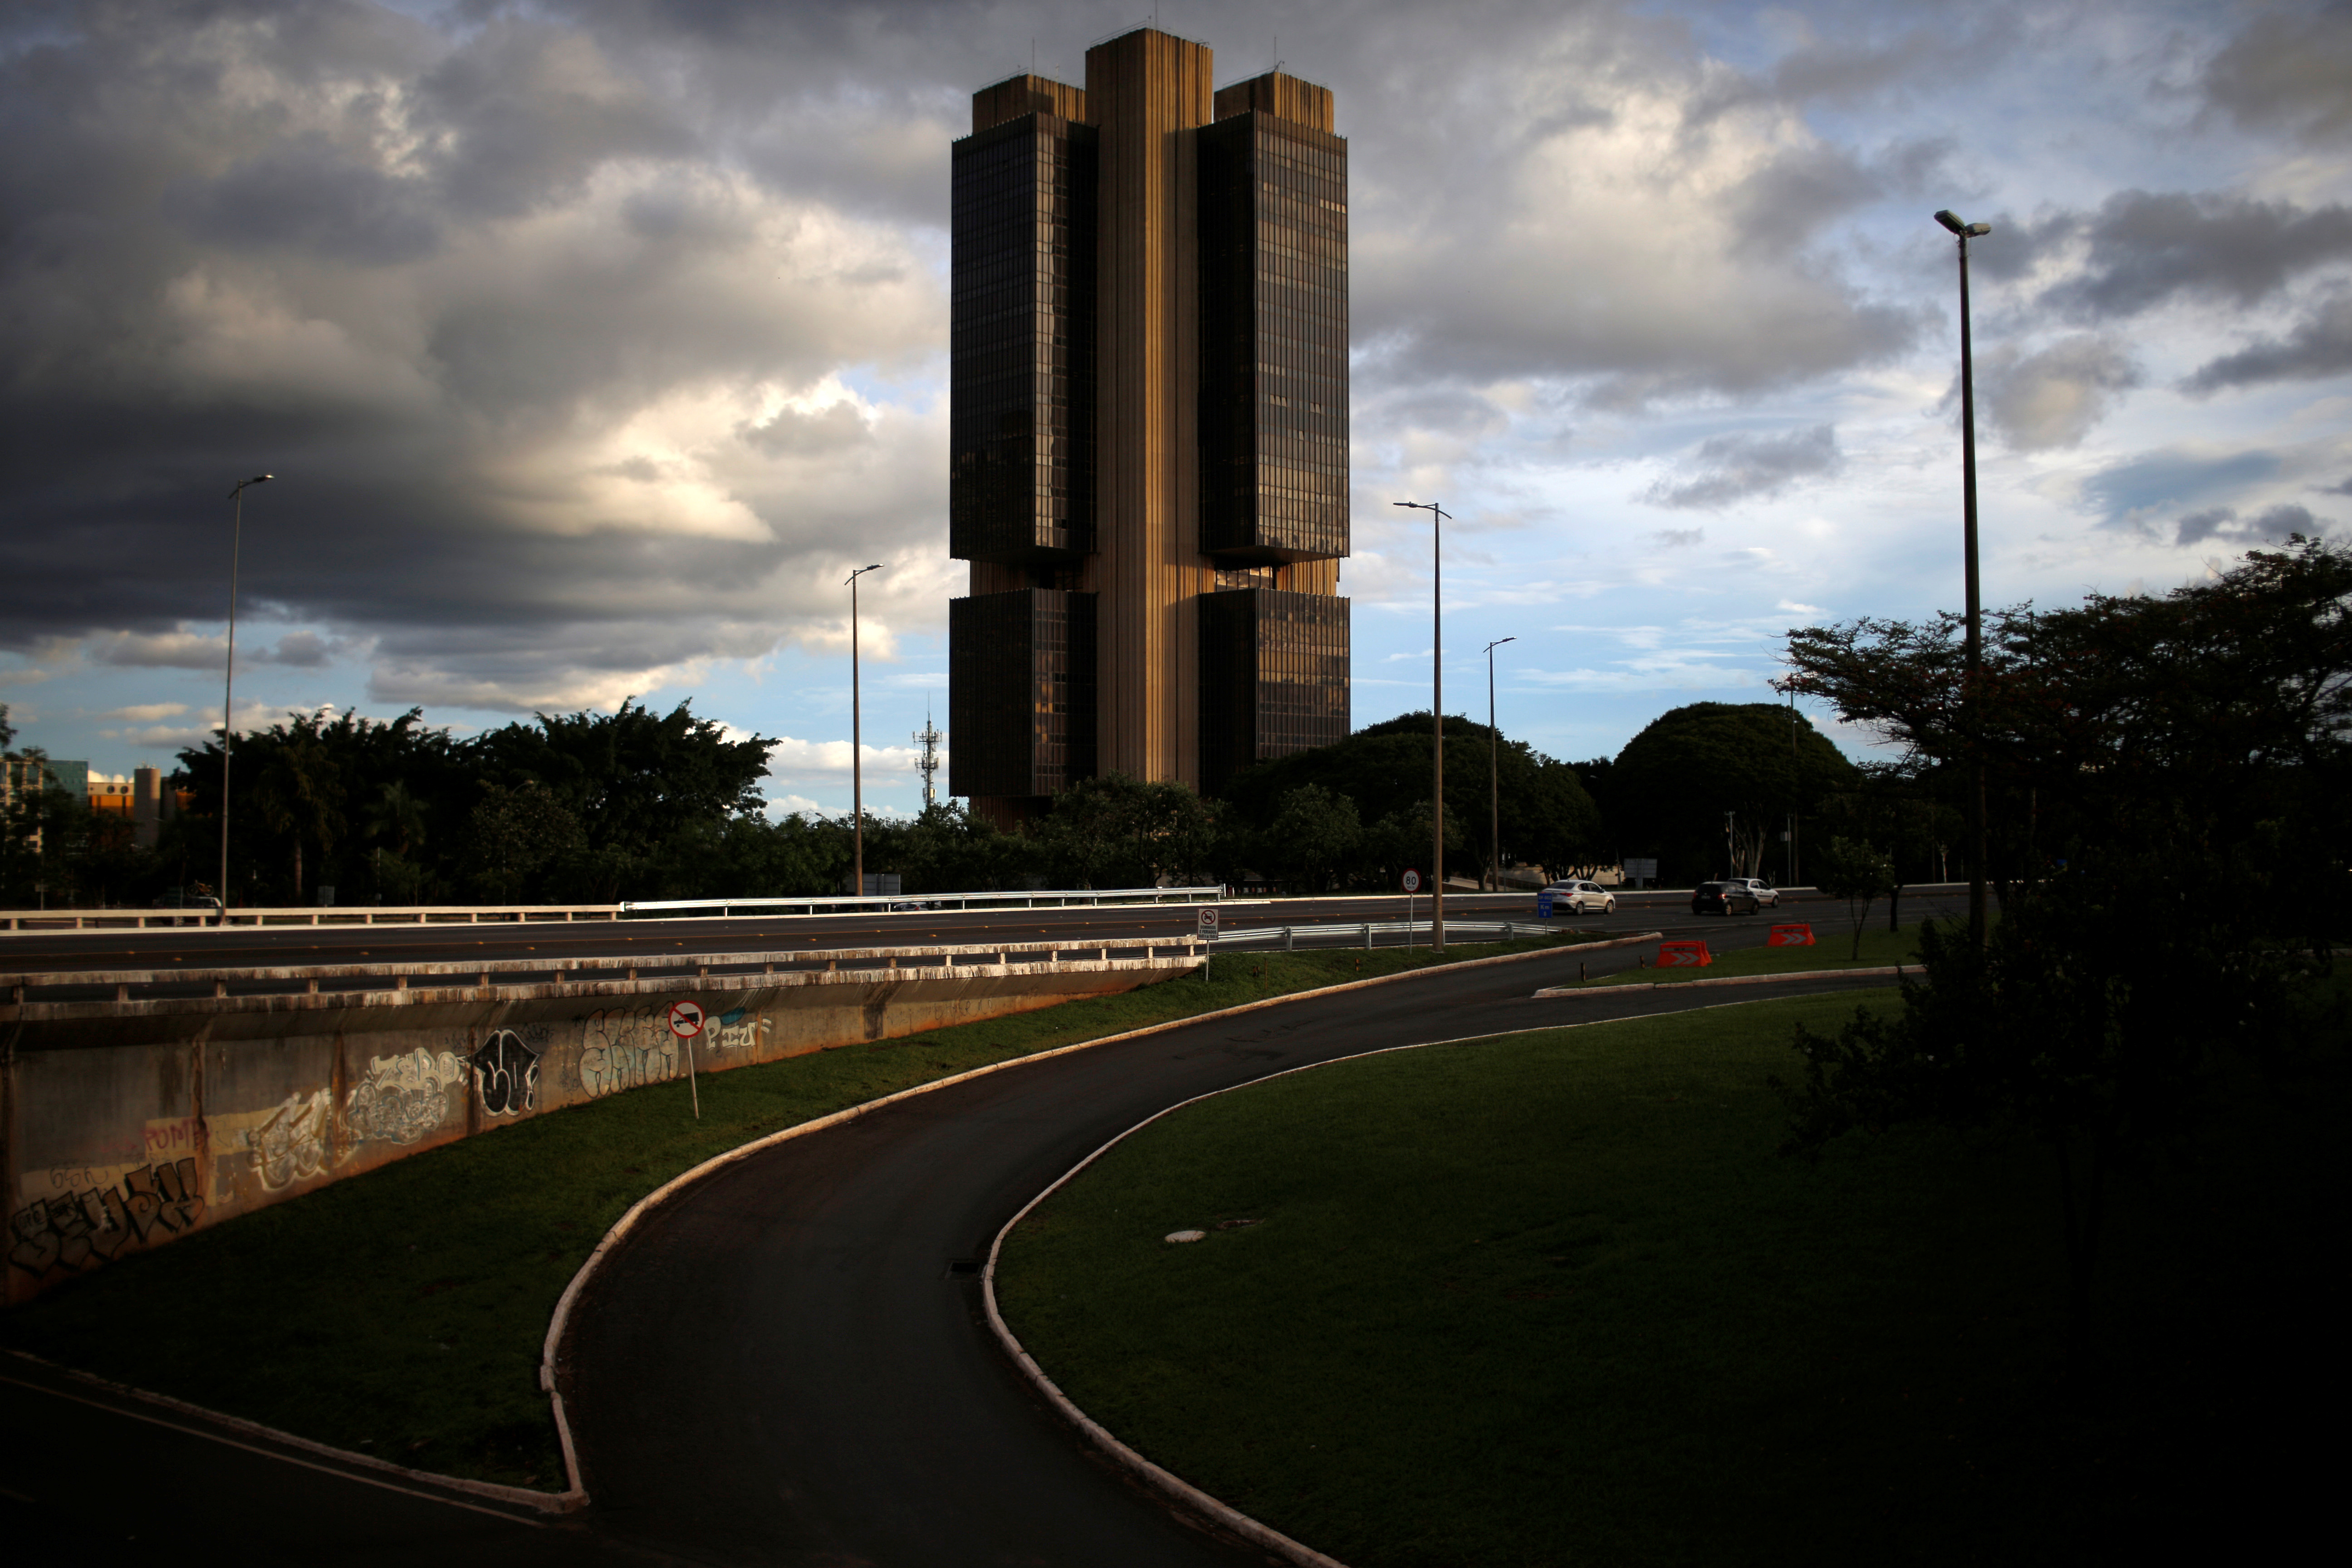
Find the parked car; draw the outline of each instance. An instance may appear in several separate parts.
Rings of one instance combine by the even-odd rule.
[[[1725,915],[1759,912],[1761,904],[1755,892],[1743,882],[1733,880],[1717,880],[1701,884],[1694,891],[1691,907],[1693,914],[1717,913]]]
[[[1552,884],[1544,890],[1551,894],[1553,910],[1557,913],[1586,913],[1597,909],[1603,912],[1614,913],[1617,900],[1610,891],[1589,880],[1565,880]]]
[[[1748,889],[1756,898],[1760,907],[1769,909],[1777,907],[1780,900],[1781,893],[1766,879],[1755,878],[1735,878],[1727,879]]]

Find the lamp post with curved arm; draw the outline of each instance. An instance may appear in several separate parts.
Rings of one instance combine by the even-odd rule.
[[[1489,727],[1490,776],[1490,855],[1493,870],[1491,889],[1499,893],[1500,850],[1499,846],[1499,736],[1496,722],[1494,649],[1517,638],[1513,636],[1491,641],[1485,649],[1489,668],[1490,722]]]
[[[233,689],[234,638],[236,609],[238,563],[241,545],[241,499],[244,489],[273,480],[274,474],[265,473],[237,482],[232,492],[233,510],[232,562],[225,663],[224,717],[222,730],[223,758],[220,812],[219,885],[215,892],[220,904],[217,923],[226,927],[228,883],[230,773],[233,743]]]
[[[854,570],[845,581],[852,594],[853,709],[853,897],[865,896],[862,854],[863,818],[862,801],[862,721],[859,668],[859,639],[857,601],[857,579],[866,573],[882,568],[882,563],[875,563]]]
[[[1973,721],[1980,689],[1982,665],[1976,461],[1974,436],[1971,327],[1969,291],[1969,241],[1990,234],[1990,224],[1965,222],[1948,210],[1938,210],[1934,218],[1956,237],[1958,250],[1961,360],[1960,381],[1962,418],[1965,626],[1963,711]],[[1971,735],[1969,745],[1972,753],[1968,810],[1970,849],[1969,925],[1971,944],[1981,951],[1987,936],[1987,812],[1985,771],[1979,742]]]
[[[1428,510],[1433,516],[1433,864],[1432,875],[1433,952],[1444,952],[1444,810],[1442,689],[1442,522],[1447,516],[1437,502],[1396,501],[1393,506]]]

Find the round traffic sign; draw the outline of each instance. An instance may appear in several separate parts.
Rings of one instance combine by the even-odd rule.
[[[667,1026],[673,1035],[682,1039],[688,1039],[699,1035],[704,1028],[705,1014],[700,1005],[691,1000],[680,1000],[671,1004],[667,1015]]]
[[[1197,912],[1198,930],[1204,933],[1215,932],[1219,929],[1220,912],[1216,906],[1199,906]]]
[[[1407,868],[1402,874],[1402,889],[1409,894],[1418,891],[1422,884],[1422,878],[1417,869]]]

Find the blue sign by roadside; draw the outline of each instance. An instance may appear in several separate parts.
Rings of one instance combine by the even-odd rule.
[[[1537,913],[1538,919],[1551,919],[1554,911],[1554,891],[1548,888],[1538,891]]]

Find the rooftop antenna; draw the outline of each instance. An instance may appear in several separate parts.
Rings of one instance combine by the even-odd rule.
[[[923,779],[922,793],[924,807],[927,811],[938,803],[934,780],[940,766],[938,745],[944,737],[936,729],[932,721],[929,700],[927,695],[925,729],[912,737],[922,747],[919,760],[919,770]]]

